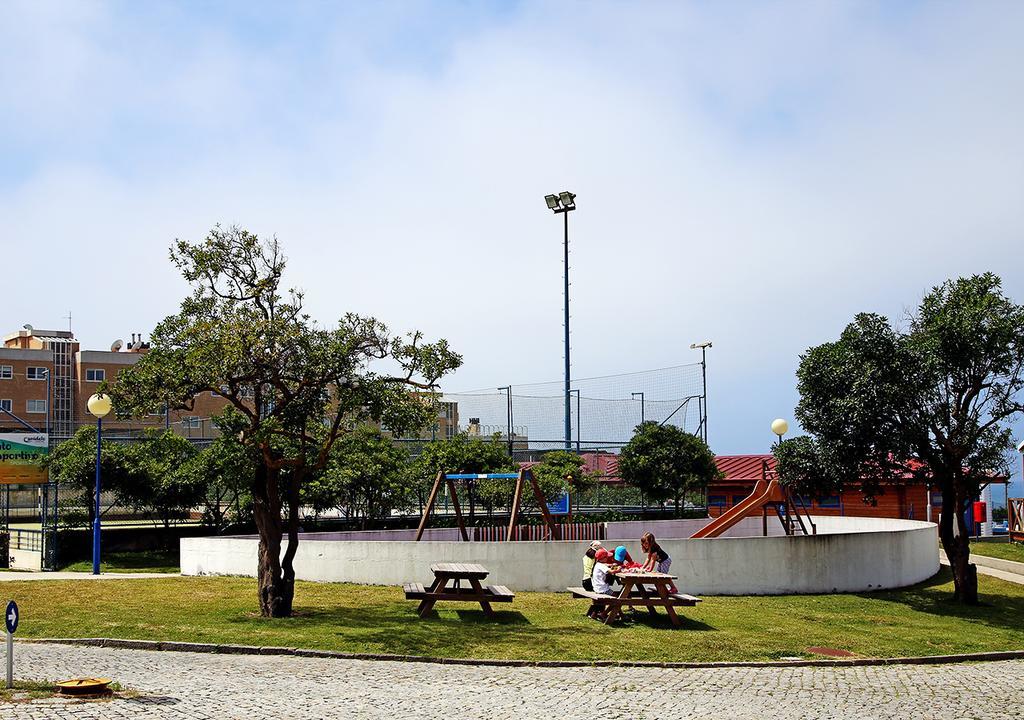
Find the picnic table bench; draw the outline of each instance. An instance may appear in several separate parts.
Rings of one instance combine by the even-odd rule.
[[[668,591],[677,576],[656,572],[633,572],[619,571],[610,574],[618,579],[623,585],[621,592],[616,596],[589,591],[581,587],[566,588],[575,598],[591,599],[593,609],[608,609],[604,623],[608,624],[621,616],[622,606],[642,606],[647,608],[650,614],[656,614],[656,607],[665,607],[667,613],[674,626],[681,626],[681,621],[675,612],[674,607],[692,607],[702,600],[692,595]],[[646,586],[653,586],[655,591],[648,590]]]
[[[490,571],[478,564],[456,563],[438,563],[429,566],[435,578],[432,584],[426,588],[420,583],[405,583],[403,589],[407,600],[421,600],[416,612],[422,617],[426,617],[437,601],[459,601],[478,602],[486,615],[492,618],[494,614],[490,603],[503,602],[511,603],[516,595],[508,588],[500,585],[481,586],[481,581],[487,577]],[[460,584],[464,579],[469,583],[469,587],[464,587]]]

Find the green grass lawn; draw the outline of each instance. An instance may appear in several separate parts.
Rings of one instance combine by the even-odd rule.
[[[399,588],[334,584],[298,583],[295,618],[263,619],[256,612],[256,587],[254,579],[181,577],[156,580],[4,582],[3,593],[17,600],[23,613],[18,637],[107,637],[301,647],[356,652],[534,660],[631,660],[690,661],[765,660],[808,655],[807,647],[823,646],[875,657],[1024,649],[1024,587],[984,576],[980,578],[984,606],[968,608],[952,603],[948,569],[930,581],[902,591],[857,594],[768,597],[709,597],[698,607],[685,609],[685,627],[674,630],[663,613],[651,620],[645,611],[624,625],[608,627],[584,617],[586,602],[562,593],[519,593],[511,606],[501,606],[497,620],[488,620],[479,609],[442,602],[436,615],[420,620]]]
[[[179,573],[179,552],[175,551],[167,551],[120,552],[106,553],[102,554],[101,572],[108,573]],[[84,560],[59,568],[64,571],[92,572],[92,560]]]
[[[1015,561],[1024,563],[1024,545],[1016,543],[1003,542],[999,543],[987,542],[973,542],[970,546],[971,553],[981,555]]]

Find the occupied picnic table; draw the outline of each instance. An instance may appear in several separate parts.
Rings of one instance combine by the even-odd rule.
[[[607,625],[621,615],[623,605],[647,607],[650,614],[656,614],[655,607],[664,606],[673,626],[681,626],[681,621],[673,608],[680,607],[694,606],[702,600],[691,595],[670,592],[670,588],[677,577],[666,573],[620,569],[608,574],[622,582],[622,590],[617,596],[607,595],[585,590],[581,587],[566,588],[576,597],[591,599],[593,608],[602,608],[607,607],[608,611],[604,621]],[[649,590],[647,586],[653,586],[653,591]]]
[[[420,617],[426,617],[430,612],[437,601],[459,601],[478,602],[486,615],[493,618],[494,614],[490,604],[496,602],[512,602],[515,594],[505,586],[491,585],[483,587],[480,582],[487,577],[490,572],[480,564],[454,563],[437,563],[429,566],[435,578],[430,587],[425,589],[423,585],[418,583],[406,583],[403,587],[407,599],[421,600],[417,610]],[[469,582],[469,587],[461,587],[462,580]]]

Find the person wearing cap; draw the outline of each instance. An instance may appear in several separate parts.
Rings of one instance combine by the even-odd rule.
[[[593,571],[596,561],[596,551],[604,549],[600,541],[593,541],[583,557],[583,575],[582,584],[583,588],[589,591],[593,591],[592,580]]]
[[[618,545],[614,551],[614,560],[617,564],[625,566],[633,563],[632,559],[624,545]]]

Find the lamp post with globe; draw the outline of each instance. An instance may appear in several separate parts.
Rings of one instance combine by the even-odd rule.
[[[102,420],[112,409],[112,404],[109,396],[102,394],[93,394],[87,402],[88,411],[97,418],[97,449],[95,471],[95,501],[93,531],[93,575],[100,575],[101,522],[100,518],[101,466],[101,454]]]
[[[778,418],[773,420],[770,427],[772,432],[777,435],[780,446],[781,444],[783,437],[788,431],[788,422],[784,419]]]

